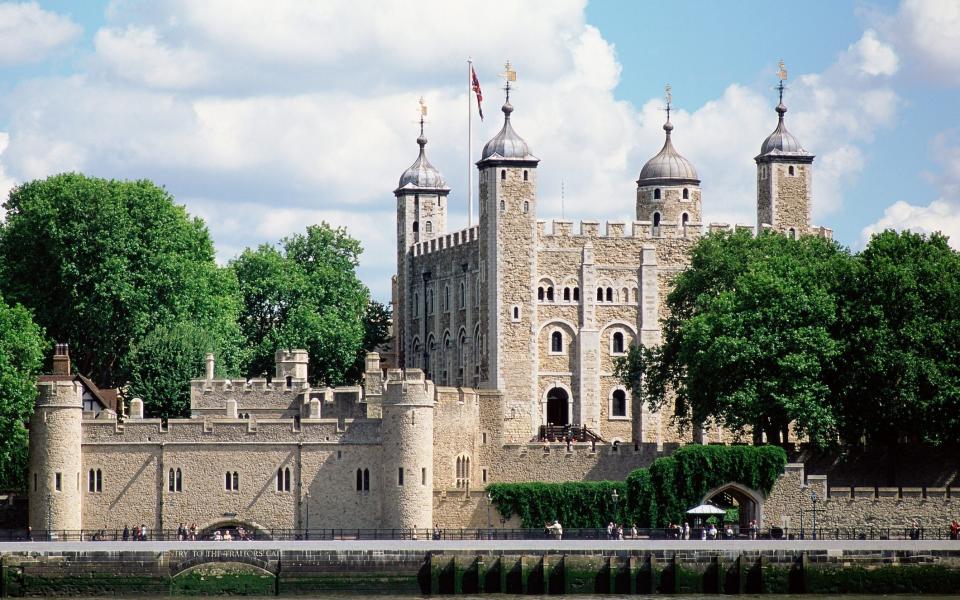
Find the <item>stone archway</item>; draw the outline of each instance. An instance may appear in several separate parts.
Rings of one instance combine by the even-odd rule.
[[[570,424],[569,403],[569,394],[562,388],[558,387],[554,387],[547,393],[547,402],[546,419],[547,423],[556,426],[565,426]]]
[[[237,535],[241,529],[247,533],[250,539],[261,540],[267,539],[272,539],[271,531],[265,528],[256,522],[233,518],[225,518],[206,523],[198,528],[198,539],[208,540],[213,538],[215,532],[220,531],[222,535],[227,531],[231,531],[231,538],[235,540],[238,539]]]
[[[758,527],[763,528],[763,494],[739,483],[731,482],[707,491],[700,503],[710,503],[720,508],[739,508],[739,525],[741,533],[749,530],[750,521],[755,519]]]

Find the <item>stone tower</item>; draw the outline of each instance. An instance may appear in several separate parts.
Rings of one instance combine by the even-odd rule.
[[[644,166],[637,181],[636,217],[638,221],[649,221],[653,228],[654,238],[659,236],[661,227],[678,227],[699,226],[701,219],[701,195],[700,182],[697,172],[691,163],[677,152],[672,143],[672,131],[674,127],[669,118],[670,107],[668,102],[667,109],[667,120],[663,127],[665,134],[665,142],[660,152],[648,161]]]
[[[392,368],[387,373],[383,396],[381,429],[382,451],[382,527],[404,529],[430,529],[433,525],[433,430],[434,384],[424,378],[424,373],[418,369],[401,370]]]
[[[504,122],[501,131],[484,146],[478,168],[480,214],[479,234],[483,300],[481,304],[480,320],[487,347],[486,364],[481,365],[481,385],[502,390],[505,395],[505,435],[526,439],[539,424],[534,364],[537,350],[533,328],[537,321],[534,293],[537,275],[536,254],[536,170],[539,160],[532,155],[527,144],[514,130],[511,123],[513,108],[509,100],[510,87],[508,78],[506,100],[502,108]]]
[[[407,297],[410,287],[410,249],[414,244],[435,239],[445,234],[447,217],[447,197],[450,191],[442,175],[428,160],[425,151],[427,140],[423,133],[424,120],[421,116],[420,125],[420,136],[416,139],[420,149],[418,158],[402,175],[394,192],[397,203],[397,261],[396,290],[393,309],[395,349],[399,366],[406,364],[406,349],[403,344],[408,338],[406,328],[412,308],[411,303],[415,301],[425,303],[427,298]]]
[[[781,80],[780,91],[780,101],[775,110],[778,114],[778,125],[762,144],[761,151],[755,158],[757,166],[757,202],[758,232],[766,226],[791,237],[795,237],[811,232],[811,220],[812,164],[815,156],[806,151],[795,137],[786,129],[784,118],[787,108],[783,103],[783,84]]]
[[[53,375],[39,378],[38,394],[30,424],[29,524],[34,531],[49,530],[82,530],[82,505],[81,478],[82,464],[81,456],[83,397],[83,387],[80,381],[71,375],[67,344],[57,344],[53,364]]]

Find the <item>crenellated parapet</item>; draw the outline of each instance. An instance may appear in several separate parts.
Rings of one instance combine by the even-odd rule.
[[[420,256],[475,242],[477,242],[479,234],[479,227],[475,226],[454,232],[425,241],[416,243],[412,247],[413,256]]]
[[[567,238],[581,240],[635,239],[643,241],[648,241],[666,238],[671,239],[695,239],[700,237],[702,226],[700,222],[689,222],[685,224],[663,221],[656,226],[650,221],[637,220],[629,223],[614,221],[604,223],[602,229],[599,221],[586,220],[580,222],[575,232],[573,220],[557,220],[549,221],[539,220],[537,224],[538,239],[552,241],[561,240]]]

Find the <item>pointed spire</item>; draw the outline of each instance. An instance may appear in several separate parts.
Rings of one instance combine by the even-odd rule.
[[[674,126],[669,118],[672,110],[672,87],[667,83],[664,95],[667,118],[663,126],[665,133],[665,140],[662,148],[659,153],[649,160],[642,169],[637,184],[648,185],[671,182],[687,182],[694,185],[699,185],[699,179],[696,170],[691,163],[677,152],[672,143],[672,133]]]
[[[397,190],[408,187],[425,189],[448,190],[446,183],[442,175],[428,160],[425,151],[425,147],[428,141],[424,132],[424,126],[426,122],[427,107],[422,96],[419,100],[419,135],[416,140],[419,147],[419,154],[417,160],[402,174]]]
[[[505,88],[505,102],[502,108],[504,115],[504,123],[499,133],[484,146],[480,162],[490,159],[497,160],[509,160],[538,161],[531,153],[527,144],[513,129],[511,122],[511,115],[514,109],[510,101],[511,82],[516,82],[516,73],[512,68],[511,64],[508,60],[505,64],[505,72],[499,75],[506,79]]]
[[[757,158],[768,155],[779,156],[812,156],[803,148],[795,136],[788,131],[785,124],[785,115],[787,108],[783,101],[784,91],[787,87],[785,83],[788,75],[783,59],[778,64],[778,74],[779,82],[777,86],[779,101],[775,109],[778,115],[778,124],[776,128],[763,142],[760,153]]]

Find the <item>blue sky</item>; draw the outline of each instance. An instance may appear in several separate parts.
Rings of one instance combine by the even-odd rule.
[[[705,221],[753,222],[754,208],[753,156],[776,122],[775,66],[782,57],[790,71],[787,126],[816,157],[814,218],[845,244],[859,249],[872,231],[888,227],[941,230],[960,240],[960,136],[956,108],[960,103],[960,4],[956,0],[818,1],[808,3],[641,1],[418,2],[333,1],[322,3],[159,0],[155,2],[0,2],[0,195],[15,183],[67,170],[118,178],[149,178],[167,187],[189,211],[206,219],[223,262],[248,246],[274,242],[320,219],[346,227],[367,247],[360,273],[377,298],[386,299],[394,263],[394,187],[398,176],[416,157],[415,103],[422,94],[430,107],[428,155],[451,185],[450,231],[466,225],[465,58],[473,56],[485,93],[486,120],[474,130],[474,155],[499,128],[500,82],[495,76],[509,58],[518,72],[514,124],[540,158],[540,218],[560,217],[560,185],[567,219],[633,220],[633,182],[642,165],[662,145],[662,86],[673,85],[675,144],[696,165],[703,181]]]

